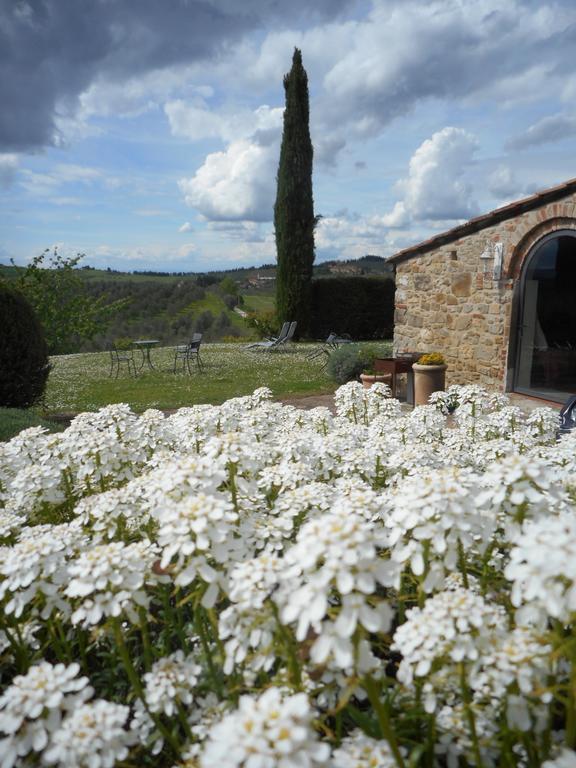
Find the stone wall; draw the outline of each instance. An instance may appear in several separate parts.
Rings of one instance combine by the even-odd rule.
[[[513,296],[518,293],[518,285],[523,263],[535,244],[545,235],[561,229],[576,229],[576,192],[559,202],[551,203],[520,214],[422,254],[408,257],[396,263],[396,284],[394,350],[396,354],[409,351],[424,352],[438,351],[444,354],[448,365],[447,384],[477,383],[494,389],[509,389],[514,354],[509,354]],[[482,259],[480,255],[492,252],[498,242],[503,249],[503,264],[500,279],[493,279],[493,259]]]

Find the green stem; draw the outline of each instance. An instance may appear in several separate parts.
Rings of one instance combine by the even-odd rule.
[[[467,571],[466,566],[466,562],[464,550],[461,539],[458,539],[458,558],[459,562],[460,570],[462,574],[464,587],[467,589],[469,588],[469,583]]]
[[[148,629],[146,612],[144,608],[139,608],[140,629],[143,643],[144,661],[146,670],[149,671],[152,665],[152,661],[153,657]]]
[[[297,689],[301,689],[302,682],[300,665],[298,661],[294,640],[290,632],[282,623],[279,615],[278,608],[275,603],[271,601],[272,610],[286,649],[288,656],[288,666],[291,682]]]
[[[126,645],[121,625],[120,619],[113,619],[114,638],[125,670],[130,683],[135,693],[141,700],[146,710],[152,719],[165,740],[170,746],[177,758],[180,759],[180,745],[171,732],[157,715],[151,712],[147,704],[142,684],[138,674],[132,662],[129,651]]]
[[[565,740],[566,746],[573,750],[576,749],[576,663],[572,660],[569,685],[567,709],[566,710],[566,735]]]
[[[404,768],[405,764],[393,729],[391,725],[387,709],[380,699],[378,689],[376,683],[371,677],[367,677],[363,682],[363,686],[376,713],[382,734],[387,742],[391,750],[398,768]]]
[[[214,665],[202,616],[202,610],[200,606],[196,606],[194,610],[194,623],[199,636],[212,681],[220,699],[222,698],[222,687],[220,678]]]
[[[476,766],[476,768],[483,768],[483,763],[478,739],[474,713],[471,704],[471,699],[470,690],[467,683],[466,674],[466,670],[464,662],[460,662],[459,667],[461,692],[463,701],[466,718],[469,726]]]

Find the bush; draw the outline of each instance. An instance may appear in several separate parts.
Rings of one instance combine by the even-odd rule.
[[[314,280],[312,284],[311,311],[311,337],[321,339],[326,338],[332,330],[340,334],[347,333],[356,340],[392,338],[394,323],[394,281],[389,278],[382,279],[359,277],[332,277]]]
[[[362,372],[372,367],[376,356],[376,352],[373,348],[363,347],[353,344],[347,344],[334,351],[329,357],[327,367],[327,372],[334,381],[339,384],[344,384],[349,381],[357,379]]]
[[[275,311],[267,310],[269,311],[253,312],[247,313],[245,320],[249,328],[253,329],[260,339],[273,336],[277,334],[279,330],[278,319]]]
[[[50,368],[44,331],[30,304],[23,295],[0,283],[0,406],[12,408],[27,408],[38,402],[43,397]]]

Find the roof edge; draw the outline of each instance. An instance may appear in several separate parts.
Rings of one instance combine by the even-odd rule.
[[[468,235],[548,203],[566,196],[576,190],[576,177],[557,186],[543,190],[525,198],[518,200],[475,218],[426,240],[404,249],[389,257],[386,261],[396,264],[430,251],[437,247],[448,244]]]

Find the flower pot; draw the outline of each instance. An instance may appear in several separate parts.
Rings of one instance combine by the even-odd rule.
[[[360,379],[362,383],[364,388],[369,389],[373,383],[378,382],[384,383],[390,386],[392,377],[391,374],[365,374],[360,374]]]
[[[414,404],[415,406],[428,404],[429,398],[432,393],[437,391],[441,391],[445,389],[445,379],[446,365],[422,365],[414,363],[412,367],[414,374]]]

